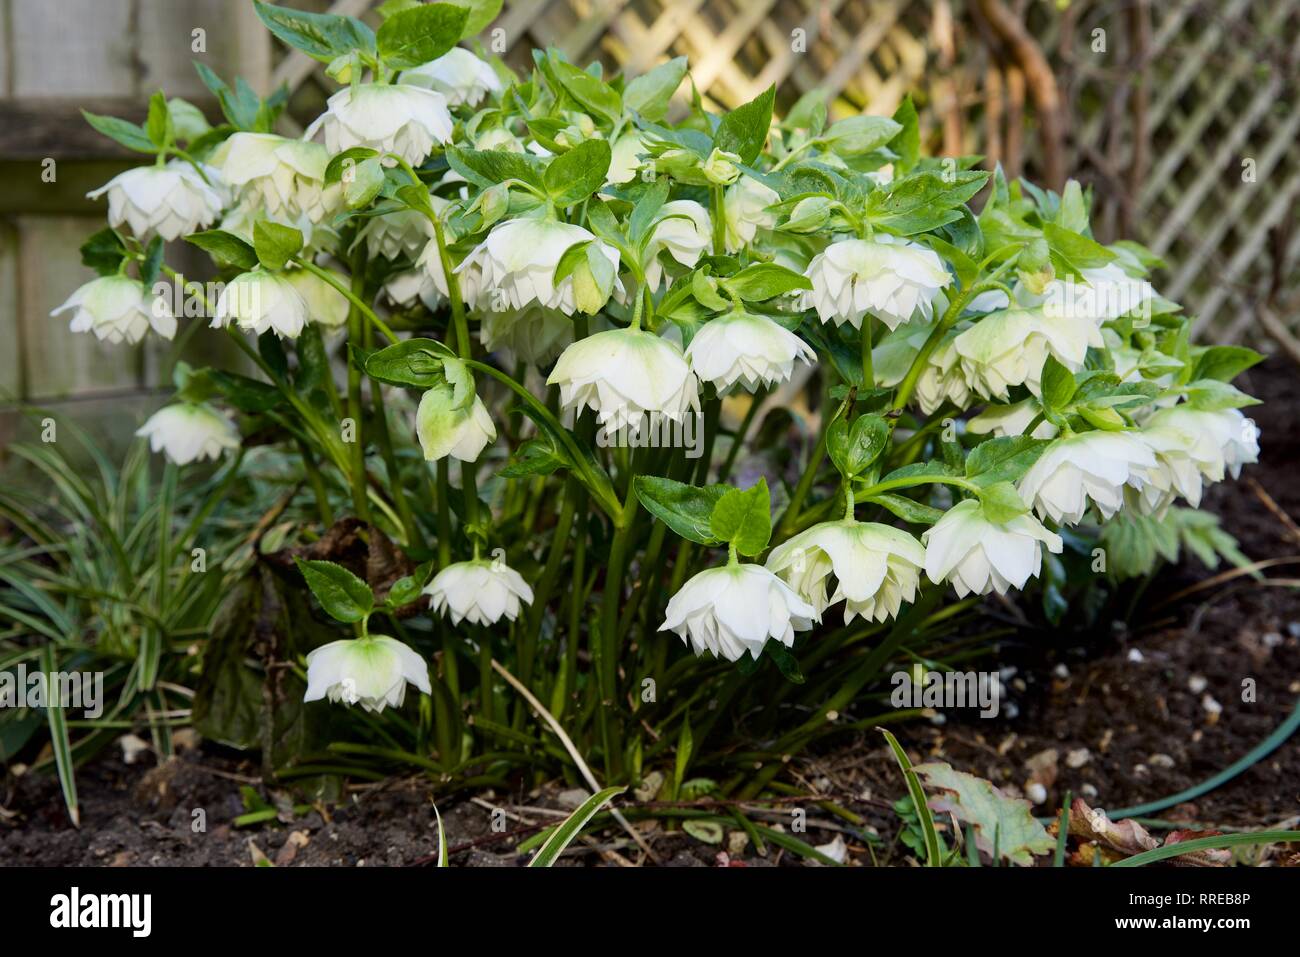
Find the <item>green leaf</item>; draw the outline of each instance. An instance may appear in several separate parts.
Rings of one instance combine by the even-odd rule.
[[[728,307],[729,303],[716,292],[716,281],[705,272],[701,270],[697,270],[691,274],[691,294],[704,306],[715,311],[725,311]]]
[[[589,798],[554,830],[529,864],[529,867],[551,867],[564,850],[578,835],[582,829],[612,798],[626,790],[626,787],[610,787],[599,792]]]
[[[972,450],[966,458],[966,476],[981,485],[987,485],[1019,479],[1029,467],[1033,465],[1050,444],[1049,440],[1035,439],[1029,436],[1002,436],[986,440]]]
[[[175,130],[165,94],[159,90],[150,99],[145,127],[146,134],[155,147],[160,149],[173,141],[175,137]]]
[[[375,50],[375,35],[363,22],[350,17],[313,13],[276,6],[261,2],[254,3],[256,13],[272,34],[288,45],[319,61],[328,63],[340,56],[356,51],[369,52]]]
[[[1190,377],[1191,381],[1208,379],[1229,382],[1239,374],[1263,360],[1264,355],[1248,347],[1217,345],[1206,348],[1197,355]]]
[[[734,545],[738,553],[747,557],[757,555],[765,549],[771,536],[771,506],[770,495],[765,478],[760,478],[756,484],[747,489],[730,489],[717,501],[710,518],[710,529],[715,539]]]
[[[267,269],[277,271],[283,268],[287,261],[301,250],[303,242],[303,235],[298,229],[266,220],[258,220],[254,225],[253,235],[254,241],[254,250],[258,260]]]
[[[908,236],[934,229],[961,218],[957,210],[982,188],[989,174],[982,171],[956,171],[949,173],[927,171],[910,175],[872,192],[868,197],[866,212],[869,222],[899,235]]]
[[[989,521],[998,524],[1003,524],[1025,514],[1028,510],[1014,485],[1005,481],[991,484],[981,489],[979,495],[984,515]]]
[[[141,126],[119,118],[91,113],[82,109],[82,116],[95,130],[133,151],[152,154],[158,151],[148,133]]]
[[[1042,401],[1045,408],[1058,412],[1066,408],[1074,396],[1076,389],[1076,381],[1074,375],[1053,356],[1049,356],[1043,368],[1041,377],[1042,389]]]
[[[931,812],[917,774],[904,750],[892,733],[885,729],[880,728],[904,776],[913,807],[923,834],[926,853],[926,865],[933,867],[941,866],[943,857],[940,843]]]
[[[1045,829],[1033,816],[1030,803],[1026,800],[1007,796],[986,780],[954,769],[944,762],[931,762],[916,767],[915,772],[932,790],[941,792],[929,800],[929,807],[937,813],[944,815],[952,814],[958,821],[973,825],[978,848],[991,856],[995,855],[1022,866],[1033,864],[1033,856],[1051,853],[1055,844]]]
[[[427,562],[418,567],[411,575],[400,578],[390,587],[385,599],[385,604],[390,608],[399,608],[418,600],[431,575],[433,563]]]
[[[342,566],[332,562],[315,560],[306,560],[295,558],[295,562],[312,592],[329,615],[339,621],[349,623],[362,621],[373,611],[374,597],[368,585]]]
[[[463,35],[468,21],[469,9],[448,3],[432,3],[394,14],[381,25],[376,36],[378,53],[388,67],[398,69],[410,69],[437,59],[449,51]]]
[[[893,115],[894,121],[899,124],[899,131],[887,145],[899,156],[897,165],[902,172],[909,172],[918,162],[920,155],[919,124],[918,115],[909,93],[904,98]]]
[[[635,477],[634,486],[638,500],[647,510],[681,537],[703,545],[716,545],[718,540],[711,531],[711,517],[717,504],[729,490],[729,486],[717,485],[700,488],[658,476],[644,475]]]
[[[164,253],[164,243],[161,236],[154,236],[146,248],[144,259],[140,265],[140,282],[147,292],[151,290],[161,271]]]
[[[631,80],[624,89],[623,102],[627,109],[637,112],[644,118],[655,123],[663,120],[671,102],[671,98],[685,77],[688,67],[688,57],[679,56]]]
[[[586,199],[604,184],[611,160],[611,150],[607,140],[593,139],[585,141],[567,152],[559,155],[550,162],[544,176],[544,184],[548,194],[557,206],[566,207],[579,203]]]
[[[367,375],[382,382],[422,389],[432,388],[445,382],[444,361],[455,356],[446,346],[435,340],[424,338],[414,338],[401,341],[370,354],[364,359],[363,368]]]
[[[799,289],[812,289],[811,281],[804,276],[777,263],[752,263],[733,275],[719,281],[722,286],[745,301],[763,301]]]
[[[588,111],[614,123],[622,115],[622,100],[619,93],[598,77],[559,58],[553,53],[548,59],[551,71],[567,93]]]
[[[486,188],[504,182],[513,180],[522,182],[544,190],[543,170],[539,162],[531,156],[501,150],[479,151],[451,147],[446,151],[447,165],[475,185]]]
[[[46,693],[46,709],[51,738],[51,744],[65,805],[74,826],[80,827],[79,803],[75,780],[75,763],[62,703],[58,694]],[[58,670],[54,644],[46,642],[41,648],[41,670],[45,673],[48,687],[55,689],[58,685]]]
[[[235,266],[244,271],[254,268],[258,263],[258,257],[253,247],[236,235],[220,230],[208,230],[187,235],[185,240],[209,253],[218,263]]]
[[[829,147],[831,151],[842,157],[860,156],[885,145],[902,131],[902,126],[892,119],[878,116],[858,115],[841,120],[832,125],[821,138]]]
[[[80,246],[81,263],[94,270],[101,276],[117,275],[122,260],[126,255],[125,248],[120,238],[113,229],[106,227],[92,235]]]
[[[548,475],[568,465],[568,459],[547,436],[526,440],[518,448],[507,465],[498,471],[498,475],[504,478],[521,478],[536,475]]]
[[[1245,407],[1260,404],[1260,400],[1254,398],[1242,392],[1230,384],[1214,379],[1203,379],[1189,383],[1186,389],[1187,401],[1194,408],[1210,411]]]
[[[827,450],[835,466],[846,478],[851,479],[865,471],[884,451],[889,444],[890,428],[888,421],[880,415],[866,414],[857,417],[851,425],[842,418],[834,422],[827,433]]]
[[[356,165],[365,160],[380,156],[379,152],[371,148],[357,146],[342,151],[331,158],[326,168],[324,181],[327,185],[340,182],[347,170],[354,169]]]
[[[916,524],[934,524],[944,515],[943,511],[921,503],[901,495],[890,493],[881,493],[864,498],[862,502],[878,504],[905,521]]]
[[[765,144],[771,124],[775,95],[774,84],[753,100],[731,111],[723,116],[715,132],[713,142],[715,148],[738,155],[742,163],[749,165],[754,163]]]
[[[369,205],[379,194],[385,183],[384,169],[379,158],[371,157],[358,162],[351,170],[351,174],[343,178],[343,196],[346,206],[350,209],[359,209]],[[413,188],[425,196],[427,202],[427,188],[411,184],[408,188]]]
[[[503,0],[445,0],[443,1],[467,10],[467,19],[462,30],[462,37],[470,37],[479,33],[489,25],[499,14],[503,5]]]
[[[1043,227],[1043,234],[1049,245],[1052,263],[1058,276],[1079,276],[1080,269],[1103,266],[1115,258],[1115,255],[1092,239],[1048,221]]]

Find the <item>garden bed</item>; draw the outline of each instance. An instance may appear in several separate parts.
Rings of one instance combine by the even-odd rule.
[[[1069,791],[1095,807],[1121,808],[1177,793],[1216,774],[1268,736],[1291,712],[1300,693],[1300,592],[1242,576],[1213,584],[1204,568],[1191,559],[1161,573],[1146,591],[1127,626],[1116,624],[1101,646],[1089,650],[1020,642],[1006,650],[1015,716],[908,722],[895,728],[914,756],[943,761],[1017,792],[1036,778],[1048,792],[1036,813],[1051,815]],[[420,776],[352,789],[342,801],[274,822],[237,827],[232,823],[247,810],[240,788],[253,787],[273,803],[290,799],[261,789],[257,764],[201,743],[160,768],[146,751],[128,766],[117,751],[95,761],[79,773],[83,826],[70,826],[53,776],[29,776],[6,782],[0,812],[0,863],[27,865],[251,865],[261,858],[292,865],[404,865],[432,863],[437,843],[433,788]],[[1247,388],[1266,403],[1254,410],[1262,432],[1261,462],[1246,469],[1241,483],[1213,487],[1207,502],[1254,560],[1300,556],[1300,531],[1275,511],[1300,517],[1300,488],[1293,473],[1300,437],[1292,411],[1300,400],[1300,383],[1293,368],[1274,358],[1248,374]],[[870,849],[852,827],[810,806],[806,839],[813,844],[830,844],[843,827],[850,862],[900,863],[911,852],[897,841],[899,822],[892,805],[905,791],[896,767],[873,731],[794,761],[784,779],[805,793],[815,792],[862,816],[873,839]],[[552,823],[570,795],[545,789],[521,794],[487,793],[440,807],[455,865],[515,865],[523,859],[511,849],[536,824]],[[1300,811],[1294,804],[1278,805],[1276,795],[1292,798],[1300,778],[1300,739],[1294,738],[1229,782],[1162,815],[1171,821],[1228,829],[1277,826]],[[730,835],[715,847],[657,825],[646,837],[662,863],[677,865],[801,863],[800,858],[771,849],[765,858]],[[623,834],[611,829],[569,852],[590,863],[627,861],[640,855]],[[1242,702],[1241,681],[1256,679],[1255,702]],[[504,832],[491,829],[494,807],[506,809]],[[206,832],[191,829],[198,807],[206,813]],[[1269,575],[1292,578],[1291,568],[1278,564]],[[1215,718],[1207,697],[1222,707]]]

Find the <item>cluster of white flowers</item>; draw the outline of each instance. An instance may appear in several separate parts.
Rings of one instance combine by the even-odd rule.
[[[916,599],[923,577],[965,596],[1023,588],[1064,545],[1058,530],[1090,520],[1109,521],[1126,509],[1160,517],[1179,497],[1197,507],[1205,487],[1258,458],[1257,428],[1230,402],[1198,402],[1192,388],[1149,356],[1165,346],[1148,330],[1151,309],[1165,306],[1131,252],[1106,250],[1079,234],[1090,265],[1060,277],[1045,252],[1018,274],[974,259],[937,234],[952,215],[902,229],[857,200],[908,177],[907,163],[859,174],[829,147],[797,190],[777,174],[801,152],[824,143],[852,148],[852,133],[772,147],[784,157],[764,174],[760,152],[689,129],[678,136],[631,113],[610,124],[598,74],[580,74],[544,117],[520,116],[525,96],[507,94],[503,74],[468,50],[457,47],[428,63],[359,76],[335,63],[330,74],[349,77],[301,140],[246,129],[235,132],[204,156],[130,170],[90,195],[108,194],[110,225],[129,230],[136,245],[177,238],[216,224],[253,245],[259,263],[229,281],[215,302],[211,326],[295,341],[311,323],[335,330],[366,310],[355,291],[365,284],[378,309],[453,311],[462,364],[442,360],[446,379],[423,391],[413,429],[427,460],[457,459],[466,473],[499,436],[489,405],[474,390],[467,321],[479,321],[478,341],[554,389],[570,423],[589,410],[607,433],[684,420],[727,392],[776,389],[831,345],[843,380],[843,347],[860,350],[859,393],[893,390],[897,400],[888,425],[925,439],[927,418],[947,409],[970,436],[1035,452],[997,494],[955,470],[905,473],[899,487],[947,482],[963,491],[942,514],[916,501],[906,524],[929,526],[920,533],[855,518],[854,483],[872,486],[880,475],[843,472],[847,514],[776,542],[763,562],[726,564],[695,574],[669,599],[661,630],[674,631],[692,647],[733,661],[812,628],[830,606],[843,602],[843,620],[887,621]],[[376,710],[401,703],[407,682],[428,691],[427,670],[412,650],[390,638],[370,636],[320,648],[309,657],[309,700],[326,697]],[[443,566],[425,589],[433,613],[474,627],[515,620],[535,596],[523,577],[500,561],[479,559]],[[54,312],[73,311],[72,327],[111,342],[137,342],[151,329],[171,339],[177,319],[121,273],[94,279]],[[240,442],[234,422],[210,406],[184,398],[152,416],[139,432],[177,464],[217,457]],[[590,190],[574,199],[557,166],[587,149],[604,156]],[[270,255],[265,221],[298,230],[306,244],[287,257]],[[1053,393],[1083,387],[1090,376],[1125,385],[1076,408]],[[840,195],[809,193],[808,182],[833,182],[833,173],[856,185]],[[360,271],[350,294],[342,263],[378,262],[378,280]],[[751,266],[781,281],[741,276]],[[340,289],[317,273],[338,270]],[[540,70],[538,87],[557,82]]]

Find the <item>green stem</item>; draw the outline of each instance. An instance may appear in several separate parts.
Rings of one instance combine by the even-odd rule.
[[[712,236],[713,254],[717,256],[725,255],[726,249],[726,227],[724,190],[722,186],[714,185],[710,187],[712,222]]]

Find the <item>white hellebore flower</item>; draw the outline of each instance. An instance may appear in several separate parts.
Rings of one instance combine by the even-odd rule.
[[[238,193],[240,203],[256,211],[258,215],[295,221],[302,216],[316,224],[336,210],[341,199],[341,188],[336,184],[327,187],[324,181],[330,156],[326,147],[317,143],[283,137],[273,134],[240,131],[234,134],[217,147],[210,160],[219,170],[224,181]]]
[[[811,364],[816,360],[815,351],[796,335],[770,318],[736,310],[707,321],[695,335],[685,353],[692,369],[699,378],[713,383],[720,394],[739,382],[752,393],[761,385],[769,386],[790,379],[797,358]]]
[[[70,309],[74,310],[70,325],[72,332],[93,332],[97,338],[116,344],[124,341],[131,345],[139,342],[150,328],[166,339],[173,339],[177,328],[177,322],[165,297],[147,297],[141,282],[122,275],[99,277],[81,286],[61,305],[51,312],[52,317]]]
[[[369,635],[358,638],[338,640],[317,648],[307,655],[308,687],[303,700],[307,702],[327,698],[332,702],[343,702],[348,705],[359,704],[367,711],[380,712],[387,706],[400,707],[404,700],[408,681],[425,694],[431,694],[427,663],[417,652],[398,640],[383,635]]]
[[[1080,522],[1092,502],[1103,520],[1108,520],[1123,507],[1125,486],[1141,490],[1157,468],[1156,459],[1151,449],[1136,433],[1098,430],[1073,435],[1054,441],[1025,473],[1017,486],[1023,500],[1043,518],[1050,518],[1058,524],[1072,525]]]
[[[658,289],[664,276],[664,270],[657,254],[665,249],[677,263],[692,268],[710,245],[711,225],[709,214],[699,203],[689,200],[678,200],[664,203],[657,215],[645,250],[645,281],[651,292]]]
[[[436,145],[448,142],[452,134],[453,124],[444,94],[408,84],[360,84],[344,87],[329,98],[326,111],[306,131],[304,138],[311,139],[318,130],[323,131],[326,148],[332,155],[359,146],[397,155],[413,166],[423,163]],[[387,159],[385,165],[393,165],[393,160]]]
[[[623,288],[617,276],[619,257],[617,250],[580,226],[542,219],[515,219],[498,224],[455,270],[461,278],[465,301],[481,310],[502,311],[522,308],[533,302],[571,315],[580,306],[592,306],[593,302],[580,300],[574,283],[581,271],[583,300],[591,293],[602,302],[612,293],[621,296]],[[589,243],[587,261],[557,283],[554,276],[561,259],[569,248],[580,243]],[[604,276],[596,276],[589,265],[594,257]],[[594,313],[598,308],[583,310]]]
[[[269,330],[281,338],[297,339],[310,317],[308,304],[296,287],[284,274],[271,272],[259,268],[241,274],[231,281],[219,296],[211,326],[215,328],[226,327],[233,322],[241,329],[259,335]]]
[[[1064,547],[1061,538],[1047,529],[1030,514],[1022,514],[1004,523],[996,523],[986,518],[981,503],[972,499],[962,501],[947,511],[935,525],[923,533],[922,540],[926,546],[925,569],[930,580],[936,584],[946,579],[951,581],[959,598],[971,594],[986,594],[992,589],[1003,595],[1010,587],[1023,588],[1028,579],[1039,574],[1042,556],[1040,545],[1045,544],[1052,553],[1060,553]]]
[[[423,212],[407,209],[371,217],[358,233],[354,246],[364,240],[369,256],[395,260],[407,256],[413,259],[420,255],[434,235],[432,224]],[[435,210],[441,212],[450,202],[430,194],[430,200]],[[435,242],[434,256],[437,252]]]
[[[431,597],[431,607],[437,614],[449,614],[454,626],[465,620],[472,624],[489,625],[499,621],[503,615],[510,621],[517,620],[522,604],[532,605],[533,591],[519,574],[498,559],[476,559],[450,565],[441,570],[423,591]]]
[[[350,303],[346,296],[330,283],[305,269],[288,269],[281,274],[298,292],[306,305],[309,318],[314,322],[328,328],[339,328],[346,323],[350,309]]]
[[[767,207],[780,203],[781,199],[777,192],[750,176],[742,176],[736,183],[727,188],[724,197],[724,215],[726,222],[725,248],[730,254],[752,243],[759,228],[770,229],[776,224],[777,216],[775,212],[768,211]]]
[[[834,320],[838,326],[848,320],[856,329],[861,327],[863,317],[868,313],[878,318],[892,330],[915,317],[928,322],[934,312],[933,302],[952,281],[941,258],[932,250],[918,244],[888,236],[880,236],[873,240],[847,239],[833,243],[811,261],[805,274],[811,280],[813,288],[801,297],[801,308],[815,308],[822,322]]]
[[[1115,262],[1100,267],[1079,269],[1082,281],[1070,279],[1056,280],[1048,284],[1041,298],[1044,313],[1051,318],[1087,319],[1098,324],[1127,315],[1145,306],[1157,295],[1150,282],[1131,277]]]
[[[160,451],[176,465],[185,465],[197,460],[220,458],[224,451],[239,448],[240,435],[234,424],[225,415],[208,405],[188,402],[179,402],[159,409],[136,431],[135,435],[149,438],[151,450],[156,453]]]
[[[464,103],[474,107],[490,92],[496,92],[502,90],[502,82],[490,65],[468,50],[461,47],[453,47],[444,55],[430,62],[402,72],[398,77],[398,82],[434,90],[444,95],[449,105],[454,106]]]
[[[136,167],[120,174],[98,189],[86,194],[94,200],[107,192],[109,205],[108,222],[115,228],[127,224],[138,239],[146,241],[155,234],[170,242],[184,235],[206,228],[215,221],[225,203],[220,191],[208,182],[187,162],[173,161],[162,167],[150,166]]]
[[[791,647],[796,631],[808,631],[819,617],[816,609],[767,568],[756,564],[734,564],[705,570],[690,578],[669,601],[660,631],[673,630],[698,654],[711,653],[735,662],[747,652],[756,660],[769,638]]]
[[[821,614],[830,604],[845,600],[844,621],[847,625],[857,616],[880,622],[897,615],[901,605],[915,600],[920,571],[925,561],[925,549],[913,536],[901,530],[880,523],[864,523],[848,519],[817,524],[771,550],[766,566],[788,583]],[[836,589],[828,601],[826,581],[833,572],[837,581]]]
[[[573,339],[573,321],[561,312],[533,304],[522,310],[506,312],[488,312],[483,315],[479,338],[488,352],[506,351],[513,360],[542,365],[553,361]]]
[[[1205,478],[1215,482],[1222,481],[1227,470],[1235,479],[1239,476],[1242,465],[1257,462],[1259,451],[1259,429],[1252,420],[1236,409],[1202,410],[1183,404],[1157,411],[1145,422],[1145,432],[1160,429],[1176,429],[1190,441],[1187,452]]]
[[[464,463],[476,461],[484,448],[498,437],[494,424],[482,400],[459,385],[441,384],[424,392],[417,410],[416,431],[427,461],[439,460],[449,455]],[[472,381],[467,388],[473,390]]]
[[[1105,348],[1098,327],[1091,321],[1047,317],[1039,310],[1012,309],[991,313],[980,319],[955,339],[954,345],[970,388],[985,398],[1007,399],[1009,386],[1025,384],[1035,396],[1039,393],[1042,369],[1049,354],[1072,372],[1082,368],[1089,347]]]
[[[564,350],[547,380],[547,385],[559,385],[561,404],[578,412],[587,407],[592,408],[608,434],[628,427],[637,432],[647,414],[652,425],[662,416],[680,424],[690,409],[700,413],[698,381],[676,344],[645,331],[628,328],[601,332],[575,342]]]

